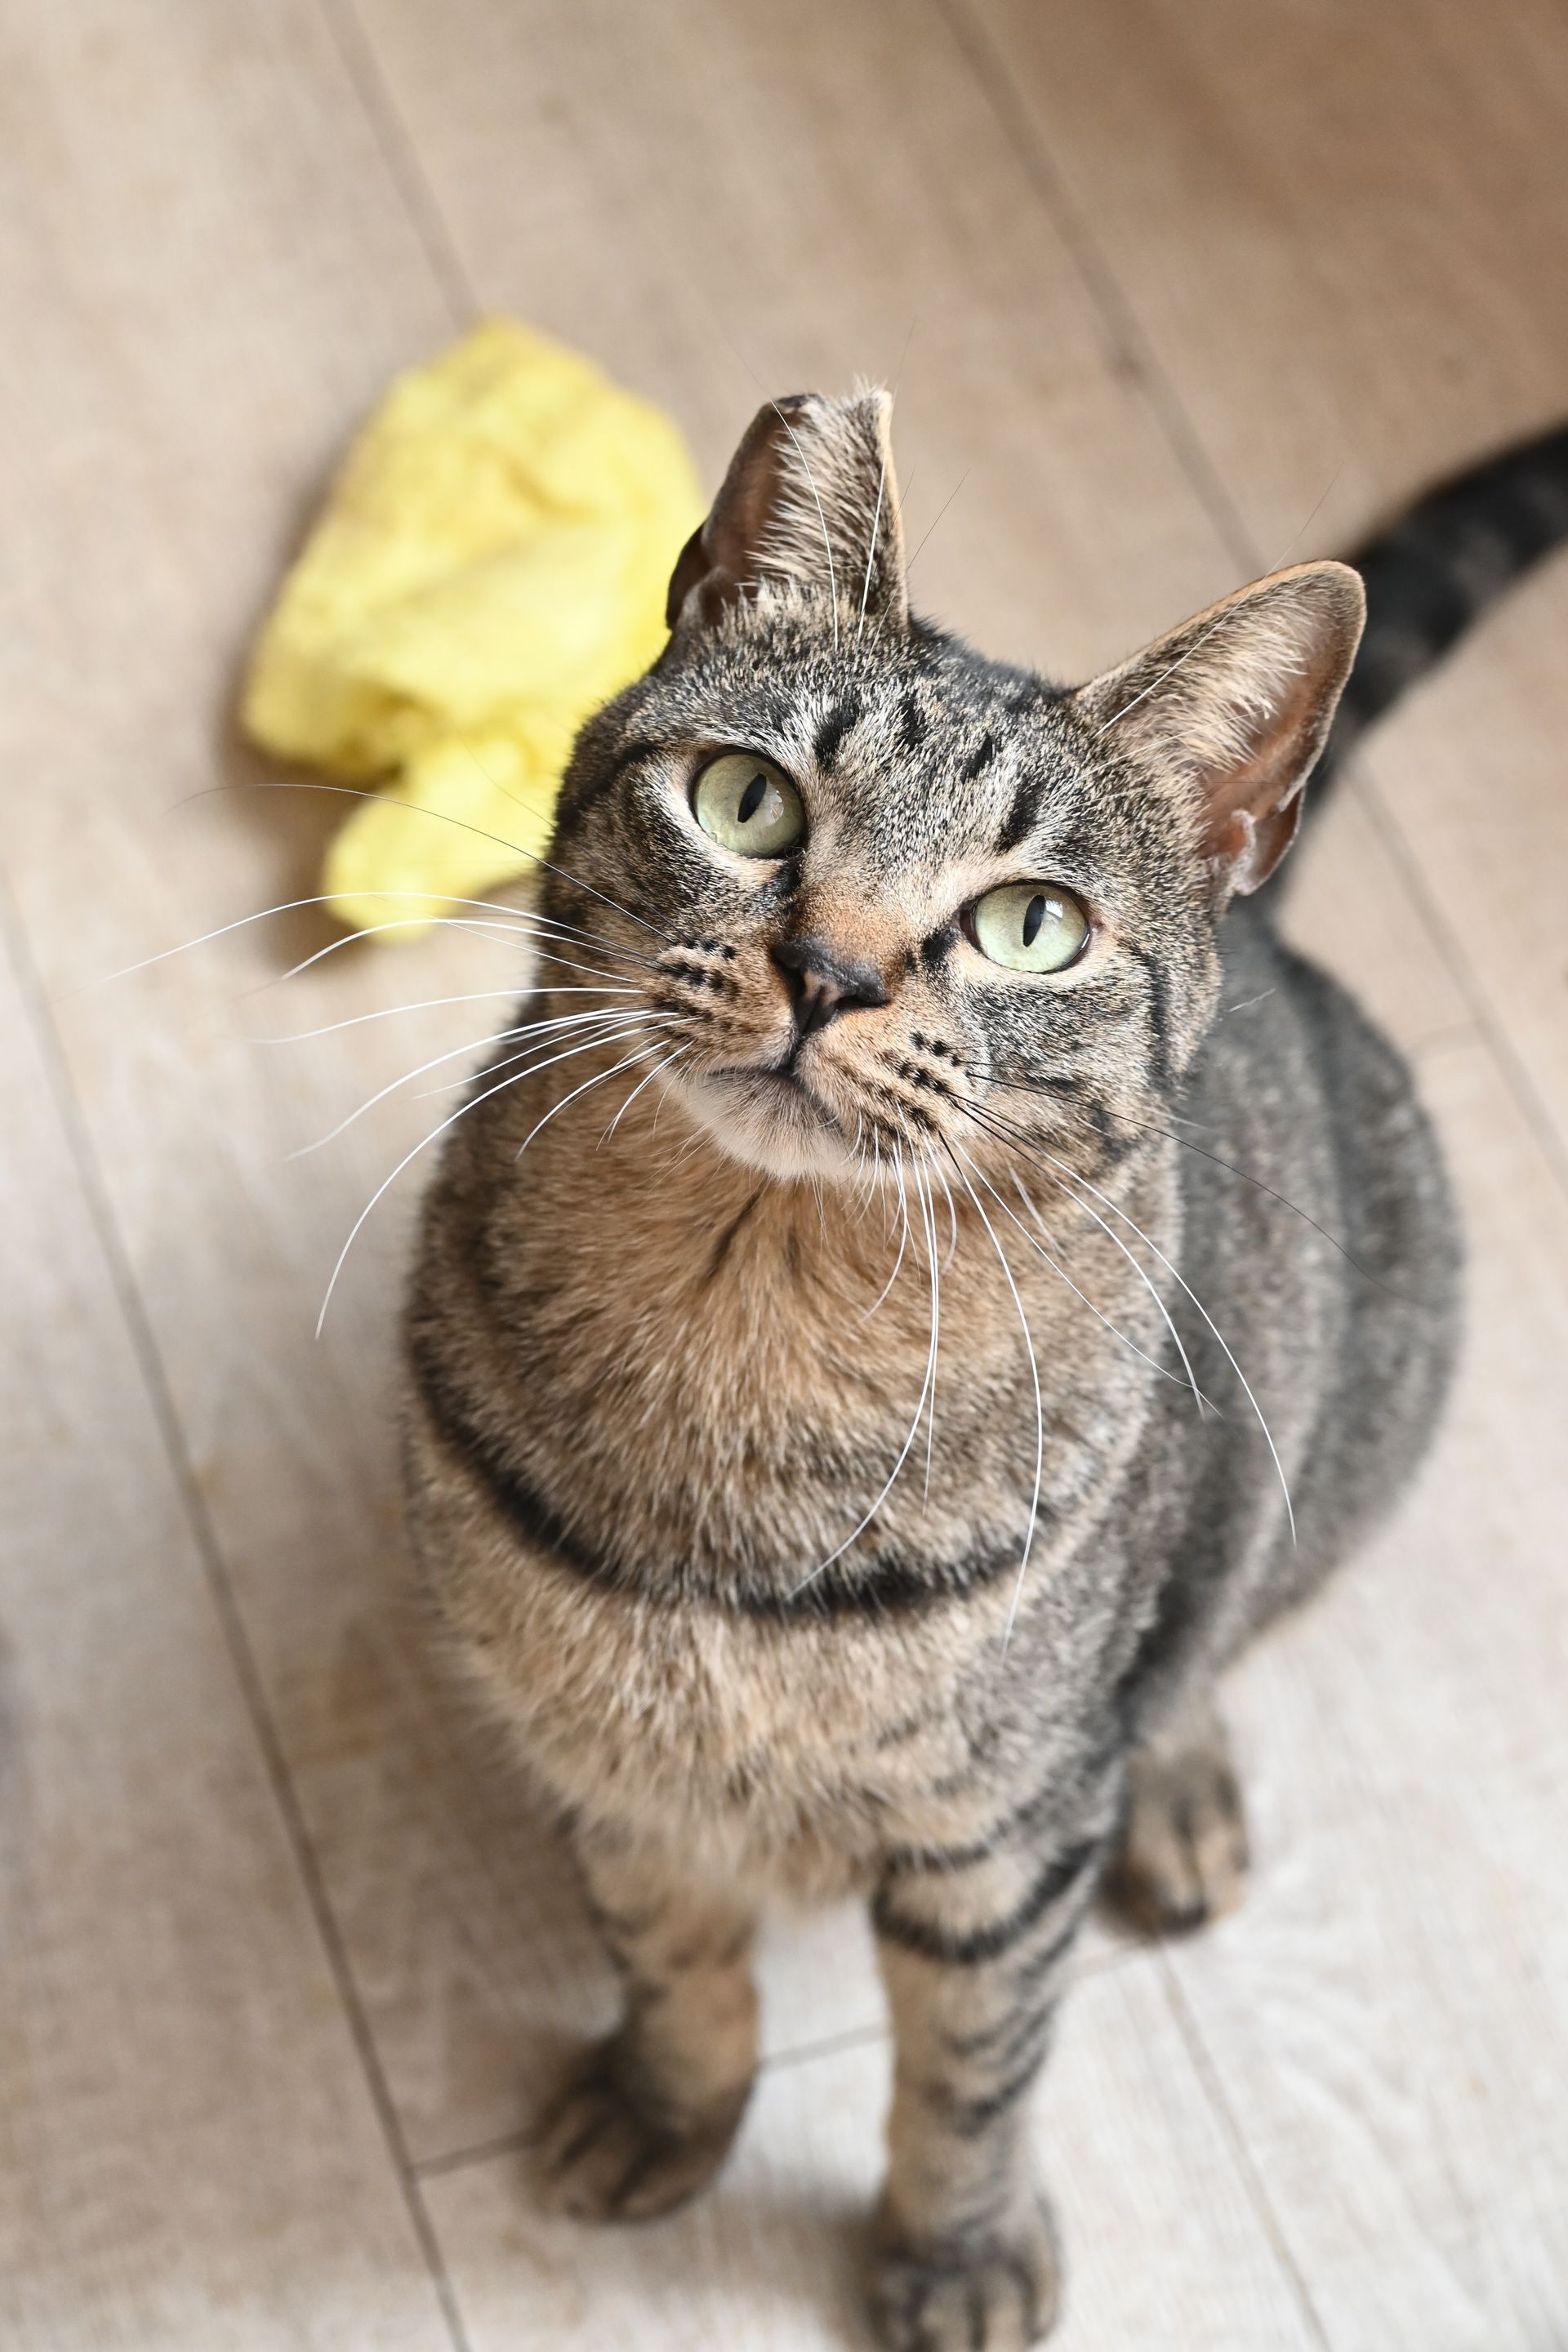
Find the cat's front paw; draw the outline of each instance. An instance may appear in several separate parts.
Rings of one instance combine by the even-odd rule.
[[[532,2146],[536,2191],[544,2208],[584,2221],[642,2220],[664,2214],[696,2194],[713,2177],[729,2151],[746,2103],[743,2095],[701,2119],[676,2118],[645,2096],[639,2098],[614,2042],[595,2053],[545,2117]]]
[[[1208,1736],[1172,1754],[1134,1750],[1129,1761],[1127,1809],[1121,1849],[1106,1880],[1106,1895],[1132,1925],[1149,1934],[1187,1934],[1235,1910],[1245,1893],[1248,1866],[1247,1837],[1242,1799],[1223,1732],[1215,1720]]]
[[[904,2242],[886,2220],[881,2223],[872,2293],[873,2313],[886,2352],[1025,2352],[1047,2336],[1058,2314],[1061,2275],[1058,2240],[1048,2208],[1040,2199],[1023,2222],[972,2246],[955,2241],[928,2247]]]

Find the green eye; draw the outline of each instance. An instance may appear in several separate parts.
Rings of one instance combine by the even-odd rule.
[[[720,755],[701,772],[693,793],[692,810],[702,829],[723,847],[742,855],[763,858],[782,857],[800,842],[805,833],[805,811],[796,787],[774,763],[755,754],[733,752]]]
[[[1007,969],[1041,973],[1061,971],[1074,961],[1087,942],[1089,928],[1088,917],[1077,898],[1058,886],[1039,881],[1004,886],[986,894],[973,908],[973,929],[976,945],[990,961]]]

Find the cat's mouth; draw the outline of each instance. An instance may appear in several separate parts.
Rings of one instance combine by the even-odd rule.
[[[797,1067],[752,1063],[710,1068],[680,1089],[700,1123],[731,1156],[773,1177],[844,1179],[858,1164],[849,1133],[838,1114]]]
[[[843,1131],[837,1115],[801,1075],[792,1061],[770,1067],[752,1065],[724,1068],[707,1074],[727,1087],[734,1088],[754,1108],[770,1114],[784,1123],[837,1135]]]

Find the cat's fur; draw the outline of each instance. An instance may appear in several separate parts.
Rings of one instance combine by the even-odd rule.
[[[544,961],[520,1022],[595,1002],[551,992],[602,977],[654,1025],[504,1038],[452,1130],[426,1211],[407,1323],[409,1507],[421,1562],[447,1627],[566,1822],[627,1998],[625,2026],[577,2075],[541,2132],[540,2178],[557,2205],[589,2217],[658,2212],[709,2178],[740,2122],[757,2056],[751,1930],[769,1897],[868,1894],[897,2032],[896,2084],[873,2293],[887,2342],[899,2347],[1020,2347],[1046,2330],[1058,2297],[1055,2240],[1026,2158],[1026,2114],[1076,1932],[1105,1876],[1150,1925],[1191,1927],[1237,1900],[1247,1863],[1242,1819],[1214,1701],[1215,1679],[1249,1634],[1312,1587],[1395,1495],[1434,1423],[1454,1344],[1457,1243],[1439,1160],[1401,1060],[1334,982],[1288,949],[1247,898],[1284,852],[1356,645],[1361,589],[1344,566],[1306,564],[1248,591],[1077,693],[982,658],[908,614],[883,395],[765,409],[671,586],[672,643],[651,672],[587,725],[572,762],[543,887]],[[811,827],[800,854],[767,866],[716,849],[689,813],[692,775],[725,745],[767,753],[797,782]],[[958,918],[985,887],[1039,876],[1075,889],[1096,920],[1085,961],[1047,979],[985,964]],[[715,1073],[777,1066],[797,1042],[794,984],[771,950],[802,940],[845,1008],[797,1049],[812,1093]],[[931,1348],[933,1280],[940,1311],[934,1400],[911,1441]]]

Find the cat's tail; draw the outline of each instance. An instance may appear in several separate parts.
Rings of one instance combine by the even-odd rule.
[[[1424,496],[1348,559],[1362,574],[1367,593],[1367,625],[1310,799],[1321,802],[1324,784],[1365,729],[1427,673],[1500,595],[1553,550],[1568,541],[1568,427],[1558,427],[1468,469]]]

